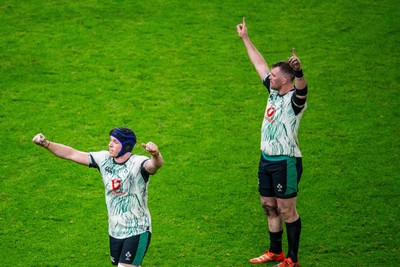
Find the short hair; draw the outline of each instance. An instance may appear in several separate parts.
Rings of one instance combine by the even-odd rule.
[[[280,61],[281,62],[277,62],[272,65],[272,68],[280,68],[281,72],[285,75],[287,75],[291,82],[293,82],[295,77],[294,71],[291,66],[290,66],[288,62]]]

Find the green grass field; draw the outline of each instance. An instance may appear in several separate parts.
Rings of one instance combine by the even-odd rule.
[[[308,108],[303,117],[299,135],[304,167],[297,206],[303,222],[299,255],[301,266],[396,266],[400,260],[400,113],[399,108],[400,8],[394,0],[262,1],[245,0],[153,1],[62,1],[2,0],[0,4],[0,119],[2,152],[0,158],[0,266],[110,266],[107,227],[107,218],[102,181],[97,171],[58,159],[31,142],[32,136],[41,131],[49,139],[87,152],[107,149],[109,129],[123,125],[134,128],[140,142],[153,141],[158,144],[167,163],[150,182],[149,202],[153,221],[153,239],[142,266],[205,266],[209,267],[250,266],[248,259],[261,254],[268,245],[267,224],[258,200],[257,183],[260,130],[267,94],[247,56],[243,43],[237,36],[236,26],[245,16],[251,40],[270,63],[288,58],[295,46],[309,84]],[[144,155],[145,150],[137,146],[133,152]]]

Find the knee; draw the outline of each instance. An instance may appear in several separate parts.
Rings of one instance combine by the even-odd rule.
[[[262,207],[265,213],[268,217],[277,217],[281,215],[281,213],[277,206],[270,205],[265,203],[262,203]]]
[[[285,222],[289,223],[294,221],[298,219],[298,217],[299,217],[296,209],[286,208],[282,208],[281,210],[280,208],[282,218]]]

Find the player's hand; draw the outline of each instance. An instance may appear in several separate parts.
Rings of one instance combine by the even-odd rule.
[[[294,47],[292,50],[292,55],[288,60],[288,62],[292,69],[296,71],[300,71],[302,69],[301,65],[301,61],[299,59],[296,54],[296,50]]]
[[[45,136],[43,134],[39,133],[40,134],[37,134],[33,137],[32,142],[33,142],[38,145],[44,147],[48,147],[49,141],[47,141]]]
[[[243,20],[242,23],[237,25],[236,28],[237,28],[238,36],[243,39],[244,38],[248,36],[248,33],[246,25],[245,19],[243,16]]]
[[[158,156],[159,154],[158,146],[152,142],[149,142],[146,144],[143,143],[141,144],[143,148],[145,148],[147,152],[153,156]]]

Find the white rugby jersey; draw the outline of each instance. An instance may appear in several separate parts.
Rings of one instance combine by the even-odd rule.
[[[109,156],[109,151],[102,151],[98,152],[89,152],[89,167],[98,168],[101,174],[105,188],[105,196],[108,213],[109,229],[110,236],[121,239],[140,234],[147,231],[151,231],[151,218],[148,206],[148,190],[149,174],[143,167],[144,162],[150,158],[144,156],[132,155],[126,162],[121,164],[115,163],[113,158]]]
[[[279,95],[278,91],[269,88],[269,81],[268,76],[264,79],[264,84],[270,92],[261,131],[261,144],[260,148],[265,155],[272,156],[281,156],[283,155],[293,157],[302,157],[298,142],[298,132],[300,121],[307,104],[305,103],[303,107],[298,108],[297,112],[293,109],[292,100],[293,94],[295,94],[295,88],[284,95]]]

